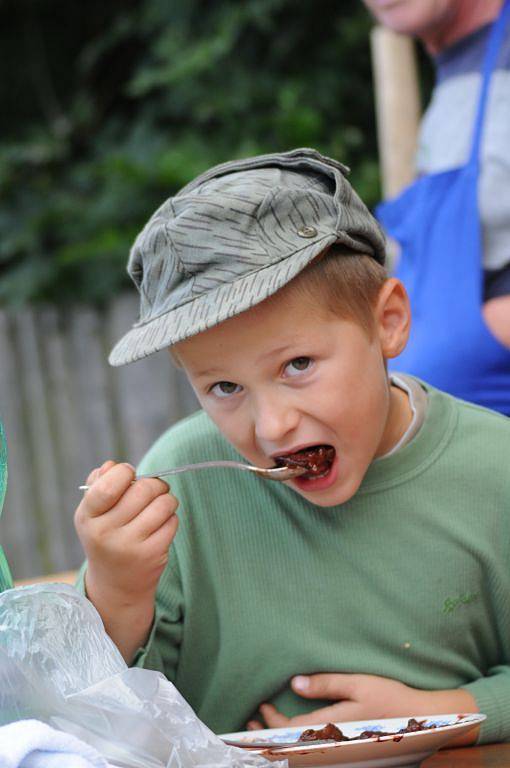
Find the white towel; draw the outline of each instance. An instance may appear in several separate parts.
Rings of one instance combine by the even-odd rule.
[[[54,729],[42,722],[35,720],[23,720],[0,727],[0,768],[108,768],[107,763],[96,750],[74,736]]]

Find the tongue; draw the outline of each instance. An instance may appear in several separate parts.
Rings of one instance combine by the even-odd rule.
[[[329,470],[334,459],[335,453],[335,449],[331,446],[323,445],[301,450],[292,454],[288,454],[284,456],[275,457],[276,466],[302,467],[307,469],[307,475],[315,476],[324,474]]]

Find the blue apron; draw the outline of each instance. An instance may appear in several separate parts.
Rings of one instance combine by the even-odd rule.
[[[408,372],[458,397],[498,411],[510,417],[510,350],[497,340],[485,323],[481,312],[483,289],[483,265],[482,234],[478,206],[478,182],[480,170],[480,151],[489,87],[510,14],[510,0],[506,1],[490,33],[482,74],[482,82],[469,160],[465,166],[448,171],[424,176],[411,185],[397,198],[380,205],[376,212],[387,233],[401,244],[401,255],[396,274],[403,282],[410,296],[413,321],[408,347],[390,364],[390,369]]]

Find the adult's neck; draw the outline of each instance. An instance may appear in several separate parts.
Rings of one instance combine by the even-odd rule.
[[[421,32],[420,37],[430,55],[436,55],[454,43],[494,20],[498,15],[504,0],[461,0],[461,2],[454,4],[448,14],[438,20],[436,24]]]

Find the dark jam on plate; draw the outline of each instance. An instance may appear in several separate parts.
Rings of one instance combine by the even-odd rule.
[[[393,736],[395,741],[399,741],[405,733],[409,733],[436,729],[438,726],[434,724],[425,725],[426,721],[420,721],[413,718],[409,719],[406,727],[394,732],[385,732],[377,730],[365,730],[357,736],[350,738],[344,735],[340,729],[332,723],[328,723],[323,729],[308,729],[302,732],[298,740],[304,742],[322,741],[329,740],[339,742],[352,741],[362,739],[377,738]]]

